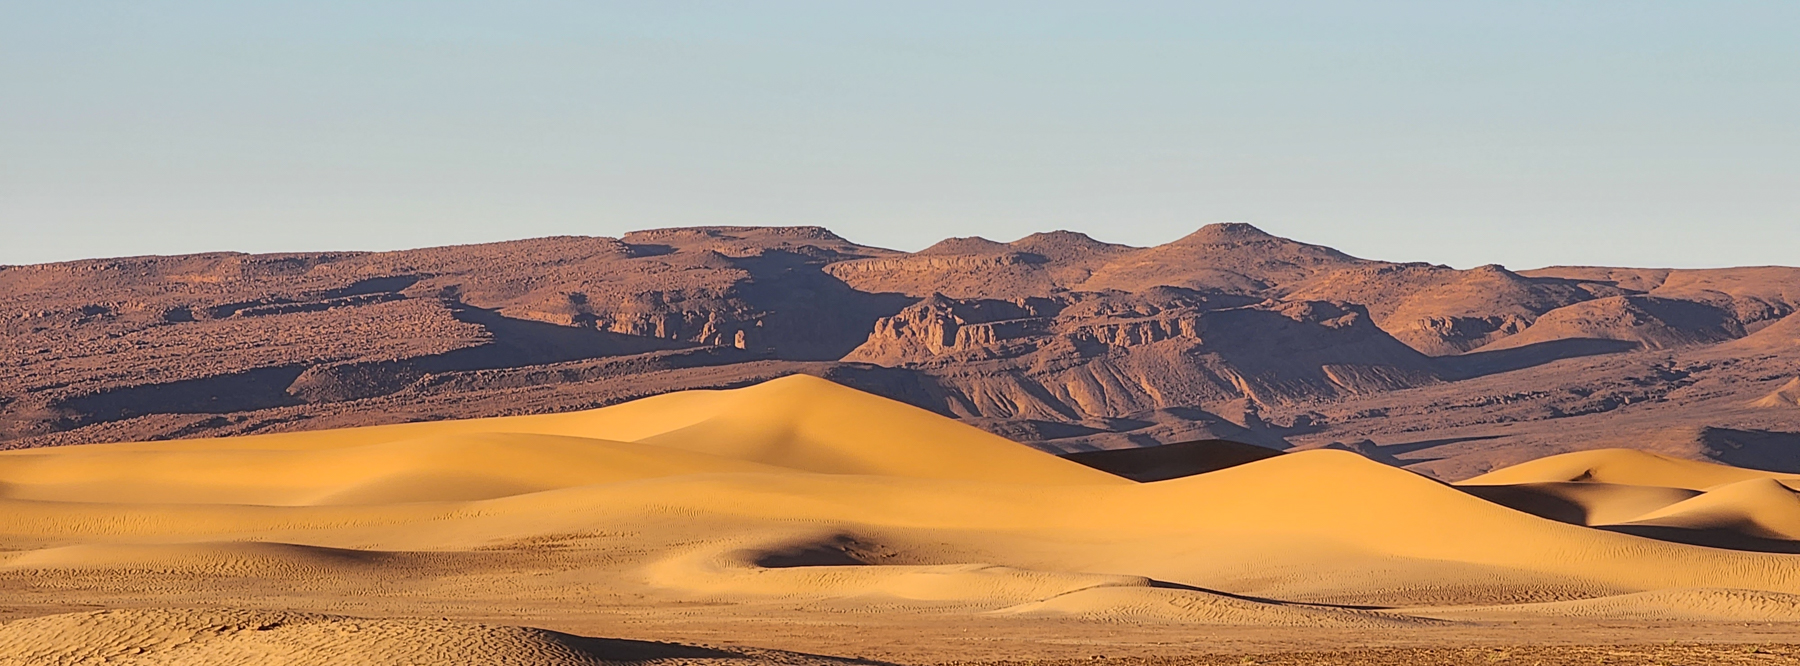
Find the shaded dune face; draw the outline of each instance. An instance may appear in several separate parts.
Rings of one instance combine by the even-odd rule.
[[[1790,553],[1800,551],[1800,476],[1684,460],[1646,452],[1614,449],[1571,453],[1528,462],[1473,478],[1458,484],[1467,492],[1507,506],[1555,520],[1665,540],[1730,549]]]
[[[1151,447],[1094,451],[1063,454],[1063,458],[1119,476],[1142,482],[1160,481],[1206,473],[1276,456],[1282,453],[1269,448],[1219,439],[1176,443]]]
[[[364,595],[405,583],[419,596],[468,594],[467,581],[523,599],[569,599],[573,589],[631,595],[633,604],[705,607],[768,604],[819,610],[1111,622],[1365,628],[1445,625],[1497,617],[1653,617],[1799,621],[1800,558],[1766,544],[1800,542],[1800,503],[1790,476],[1624,451],[1599,451],[1534,461],[1452,486],[1339,449],[1275,453],[1224,441],[1057,457],[913,407],[802,374],[739,389],[675,393],[591,411],[220,439],[76,446],[0,453],[0,590],[50,576],[102,590],[201,589],[251,580],[285,594]],[[363,636],[438,632],[458,651],[523,650],[556,664],[608,657],[554,632],[303,617],[222,619],[145,614],[63,616],[0,624],[0,644],[76,664],[113,648],[69,651],[66,637],[110,632],[124,646],[135,636],[225,627],[156,663],[203,663],[244,650],[317,649],[296,636],[341,622],[367,622]],[[1691,535],[1737,534],[1753,547],[1705,547]]]

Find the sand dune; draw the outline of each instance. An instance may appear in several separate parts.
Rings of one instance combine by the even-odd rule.
[[[1800,498],[1790,487],[1774,479],[1765,478],[1741,481],[1714,488],[1700,495],[1642,515],[1624,524],[1692,529],[1728,529],[1761,538],[1800,541]]]
[[[1522,511],[1561,522],[1590,526],[1608,525],[1631,521],[1652,512],[1700,495],[1700,491],[1668,487],[1589,482],[1541,482],[1506,485],[1462,485],[1462,490],[1481,498]]]
[[[969,480],[996,483],[1061,484],[1117,483],[1119,479],[1060,459],[919,408],[860,392],[807,375],[794,375],[737,391],[687,392],[656,397],[593,412],[596,421],[583,426],[603,432],[625,430],[631,440],[813,472]]]
[[[482,432],[444,433],[348,446],[335,438],[300,435],[282,440],[314,443],[313,448],[258,448],[255,443],[221,439],[213,449],[196,449],[186,442],[166,448],[146,446],[94,446],[51,455],[31,455],[30,451],[0,459],[1,496],[13,499],[138,503],[220,503],[272,505],[365,504],[488,499],[551,489],[682,474],[775,471],[780,468],[664,447],[560,435]],[[405,427],[386,432],[404,438]]]
[[[385,599],[417,617],[470,594],[502,594],[497,603],[679,609],[687,613],[757,614],[778,607],[853,615],[876,609],[925,617],[1337,627],[1410,626],[1438,621],[1439,610],[1365,612],[1347,606],[1461,608],[1454,613],[1638,613],[1651,606],[1719,616],[1720,595],[1682,590],[1736,590],[1754,612],[1782,616],[1786,595],[1800,594],[1800,556],[1693,546],[1616,532],[1632,528],[1732,530],[1763,540],[1800,540],[1800,503],[1778,475],[1627,451],[1572,453],[1497,471],[1454,487],[1338,449],[1301,451],[1144,484],[1015,444],[937,415],[809,377],[791,377],[741,389],[679,393],[580,413],[428,423],[229,439],[102,445],[0,452],[0,591],[39,592],[44,580],[70,581],[95,599],[139,599],[142,591],[257,590],[264,605],[311,598]],[[8,625],[0,637],[73,663],[87,653],[44,637],[148,621],[187,627],[183,618],[94,615]],[[550,634],[459,627],[443,629],[446,649],[477,656],[505,642],[556,664],[569,643]],[[290,634],[234,631],[180,650],[290,649],[264,640]],[[1517,607],[1663,591],[1649,602]],[[345,620],[280,621],[328,633]],[[151,652],[139,663],[172,663],[188,653]],[[1161,459],[1117,472],[1167,471]],[[361,624],[372,634],[415,629]]]
[[[1598,450],[1550,457],[1491,472],[1459,484],[1466,493],[1553,520],[1670,541],[1741,550],[1800,553],[1800,498],[1791,487],[1800,483],[1798,476],[1677,459],[1646,452],[1622,450]]]
[[[1462,481],[1459,485],[1492,485],[1558,482],[1587,482],[1703,490],[1728,483],[1761,478],[1800,478],[1796,476],[1681,459],[1648,452],[1624,449],[1599,449],[1552,456],[1505,468]]]
[[[672,475],[793,471],[1030,483],[1122,483],[1118,479],[910,406],[801,374],[736,391],[698,391],[669,394],[599,410],[569,414],[441,422],[213,440],[189,440],[18,451],[0,457],[0,497],[31,500],[282,505],[355,504],[486,499],[553,489]]]

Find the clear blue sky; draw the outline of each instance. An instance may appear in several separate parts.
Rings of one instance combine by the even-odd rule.
[[[858,242],[915,250],[945,236],[981,235],[1001,241],[1060,227],[1139,246],[1169,241],[1211,221],[1238,221],[1372,258],[1528,267],[1569,263],[1676,266],[1800,263],[1800,2],[1669,1],[1173,2],[375,2],[84,2],[0,0],[0,263],[221,250],[389,249],[563,234],[616,235],[629,229],[700,224],[823,224]]]

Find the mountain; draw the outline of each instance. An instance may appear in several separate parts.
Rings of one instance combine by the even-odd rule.
[[[908,403],[1050,452],[1074,452],[1222,438],[1277,449],[1348,448],[1446,480],[1464,478],[1533,458],[1591,448],[1622,447],[1735,464],[1795,466],[1800,414],[1789,395],[1800,371],[1800,268],[1764,267],[1701,270],[1559,267],[1528,271],[1376,261],[1272,235],[1246,224],[1216,224],[1161,246],[1138,249],[1060,230],[1002,242],[974,237],[948,239],[914,254],[861,245],[817,227],[706,227],[639,231],[616,238],[564,237],[378,253],[209,254],[101,259],[0,269],[0,448],[296,431],[415,421],[576,411],[685,389],[732,388],[791,374],[809,374]],[[1669,440],[1672,432],[1697,433],[1685,444]]]

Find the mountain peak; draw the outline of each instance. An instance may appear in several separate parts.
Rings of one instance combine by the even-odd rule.
[[[1239,242],[1257,240],[1285,240],[1264,231],[1248,223],[1234,222],[1207,224],[1178,242],[1195,242],[1206,243]]]
[[[1103,256],[1133,249],[1129,246],[1102,242],[1082,233],[1063,230],[1034,233],[1006,245],[1016,250],[1036,253],[1057,260],[1077,260],[1082,258]]]
[[[783,240],[824,241],[840,243],[850,242],[824,227],[814,226],[696,226],[647,229],[628,232],[621,239],[626,242],[729,240]]]
[[[992,254],[1008,250],[1007,244],[997,242],[978,236],[969,237],[953,237],[942,240],[916,253],[924,255]]]

